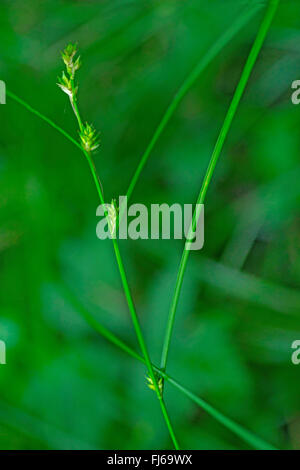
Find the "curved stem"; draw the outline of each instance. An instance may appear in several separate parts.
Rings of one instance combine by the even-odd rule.
[[[251,8],[247,8],[241,15],[210,48],[201,59],[196,66],[187,77],[173,98],[157,127],[145,151],[142,156],[137,168],[130,182],[126,195],[128,200],[129,200],[136,185],[140,175],[157,141],[177,108],[179,104],[200,75],[212,61],[228,43],[250,20],[263,6],[258,4]]]
[[[200,190],[196,204],[203,204],[205,199],[206,193],[211,180],[225,141],[236,113],[250,76],[271,24],[280,0],[270,0],[264,17],[249,55],[226,116],[215,146]],[[172,333],[174,325],[176,311],[182,286],[184,276],[190,251],[187,248],[187,242],[183,251],[177,276],[174,292],[168,317],[161,358],[161,369],[166,371],[167,361]],[[195,228],[199,219],[199,215],[194,212],[190,230]]]
[[[117,241],[114,237],[111,237],[118,266],[125,295],[131,316],[138,342],[141,349],[148,372],[154,386],[157,397],[159,401],[162,413],[172,440],[176,450],[178,450],[179,446],[172,427],[162,395],[159,389],[158,383],[152,365],[148,351],[146,346],[141,328],[129,286],[125,270]],[[96,187],[100,201],[105,209],[105,204],[102,186],[91,153],[82,148],[82,150],[87,159]],[[73,99],[71,99],[72,106],[78,122],[80,130],[81,132],[83,129],[83,125],[77,103],[75,91],[74,82],[71,80],[73,92]],[[107,211],[105,211],[105,215],[107,218]]]

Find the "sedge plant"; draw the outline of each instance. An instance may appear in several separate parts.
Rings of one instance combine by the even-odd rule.
[[[258,449],[274,449],[274,447],[239,425],[189,390],[167,374],[166,369],[167,361],[176,312],[189,253],[186,245],[183,252],[169,314],[163,347],[160,367],[155,366],[151,361],[144,339],[127,279],[117,240],[113,235],[116,229],[122,211],[113,204],[111,209],[105,211],[117,262],[126,298],[136,334],[142,354],[141,356],[97,321],[76,301],[77,310],[94,329],[105,338],[132,357],[146,365],[148,372],[146,379],[148,385],[157,395],[165,421],[175,448],[179,448],[166,408],[163,397],[163,381],[167,381],[227,428],[237,435],[248,444]],[[81,65],[81,61],[77,54],[77,46],[69,43],[62,55],[66,68],[59,80],[58,85],[68,96],[79,126],[79,141],[70,136],[65,130],[13,93],[7,89],[7,95],[51,126],[63,135],[74,145],[83,152],[88,162],[96,187],[100,202],[104,205],[104,191],[94,163],[93,154],[99,146],[99,135],[91,124],[82,121],[78,105],[78,86],[75,81],[76,73]],[[127,197],[130,197],[152,150],[180,102],[202,72],[214,58],[263,5],[257,4],[248,7],[236,21],[207,52],[190,74],[177,92],[166,111],[141,159],[128,188]],[[278,6],[280,0],[270,0],[269,4],[236,90],[211,158],[198,198],[198,204],[203,203],[210,182],[234,117],[261,48]],[[199,214],[194,213],[190,230],[195,228]]]
[[[279,0],[270,0],[265,14],[243,70],[222,126],[205,174],[197,200],[197,206],[204,204],[206,194],[223,147],[242,97],[255,64],[279,4]],[[161,361],[160,365],[162,370],[166,371],[168,356],[177,307],[189,256],[189,235],[188,237],[182,255],[176,280],[175,287],[168,318],[161,356]],[[192,219],[189,230],[190,235],[195,230],[200,216],[199,211],[195,210]]]

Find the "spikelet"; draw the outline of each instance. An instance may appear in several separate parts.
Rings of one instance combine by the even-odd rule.
[[[118,211],[115,200],[113,199],[110,205],[107,205],[108,219],[109,227],[112,239],[113,237],[114,239],[116,235],[115,233],[116,229],[117,213]]]
[[[79,133],[82,147],[85,151],[89,153],[95,150],[99,147],[100,143],[99,140],[99,136],[97,132],[91,124],[90,126],[87,122],[80,133],[79,131]]]

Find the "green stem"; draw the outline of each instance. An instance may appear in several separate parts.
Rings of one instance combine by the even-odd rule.
[[[165,421],[170,435],[176,450],[178,450],[179,446],[172,427],[165,404],[162,397],[152,365],[142,332],[129,286],[126,274],[120,252],[117,240],[113,237],[111,237],[120,274],[125,295],[131,316],[136,335],[148,370],[149,376],[151,377],[160,406]],[[101,204],[102,204],[105,209],[105,204],[102,186],[92,157],[91,153],[81,149],[86,157],[95,183]],[[71,80],[73,92],[73,99],[71,99],[71,103],[79,125],[80,130],[82,131],[83,125],[77,103],[77,100],[75,96],[75,91],[74,82]],[[105,215],[107,218],[107,211],[105,211]]]
[[[280,0],[270,0],[268,7],[245,65],[242,74],[226,116],[218,138],[209,163],[196,204],[203,204],[205,199],[206,193],[214,172],[214,170],[222,150],[225,141],[236,113],[250,76],[271,24]],[[166,370],[167,361],[172,333],[174,325],[175,315],[178,303],[183,281],[189,255],[189,251],[187,248],[187,242],[183,251],[178,272],[173,296],[169,313],[164,341],[162,350],[161,361],[161,366],[162,370]],[[200,215],[194,212],[193,219],[191,223],[190,231],[196,227]]]
[[[220,412],[173,379],[160,369],[153,365],[154,370],[160,374],[164,379],[170,383],[208,413],[242,439],[249,444],[258,449],[273,449],[275,448],[228,418]],[[95,330],[109,341],[134,358],[145,364],[145,359],[128,346],[116,336],[94,319],[94,317],[84,310],[82,306],[77,302],[77,306],[82,315],[94,330]],[[7,95],[25,108],[30,112],[40,118],[63,135],[78,148],[82,151],[81,145],[66,132],[51,120],[13,93],[7,90]],[[96,174],[92,171],[93,176],[98,192],[101,191]],[[93,162],[88,159],[88,162],[91,168],[93,168]],[[232,425],[228,427],[228,423]]]
[[[240,437],[243,441],[257,449],[264,450],[275,450],[276,448],[229,418],[209,404],[204,400],[196,395],[167,374],[159,368],[152,364],[153,369],[168,382],[185,395],[211,416],[235,434]],[[145,364],[145,359],[100,323],[86,310],[69,289],[63,286],[64,291],[63,293],[70,302],[91,327],[100,334],[107,340],[141,363]]]

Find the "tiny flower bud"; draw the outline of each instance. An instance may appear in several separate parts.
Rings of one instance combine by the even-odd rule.
[[[115,238],[116,223],[117,217],[117,213],[118,209],[117,209],[115,200],[113,199],[110,205],[107,206],[108,215],[108,219],[109,227],[112,238]]]
[[[96,131],[93,127],[93,126],[86,123],[86,125],[80,133],[80,137],[82,146],[87,152],[91,152],[95,150],[99,147],[100,143],[99,142],[99,137]]]
[[[155,374],[155,375],[157,382],[158,388],[161,395],[162,395],[163,389],[163,378],[161,377],[157,374]],[[152,390],[155,391],[155,386],[152,379],[148,374],[146,377],[147,382],[147,386]]]

